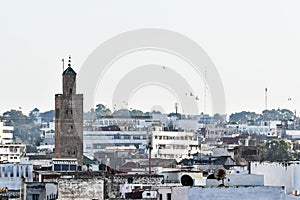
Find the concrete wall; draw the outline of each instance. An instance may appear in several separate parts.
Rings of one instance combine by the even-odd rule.
[[[149,184],[156,185],[161,184],[161,183],[164,179],[165,178],[161,175],[139,175],[133,174],[135,175],[116,175],[112,177],[114,183],[123,184],[128,182],[128,178],[132,178],[132,184]]]
[[[162,187],[158,188],[158,198],[161,194],[162,200],[167,200],[167,194],[170,193],[171,195],[172,191],[172,188],[170,187]]]
[[[267,199],[278,200],[285,199],[284,189],[281,187],[240,187],[218,188],[197,188],[193,187],[195,188],[190,188],[188,193],[188,197],[183,197],[179,200],[186,200],[184,199],[193,200],[197,200],[201,199],[210,200],[223,199],[238,200],[242,199],[244,200],[263,199]]]
[[[112,177],[109,178],[109,181],[107,189],[107,193],[109,197],[113,196],[114,195],[118,196],[122,190],[125,191],[127,186],[128,191],[131,191],[131,186],[141,187],[144,186],[153,186],[160,185],[164,179],[165,178],[161,175],[150,175],[152,176],[146,175],[139,175],[134,174],[130,175],[116,175]],[[131,184],[127,184],[130,179]]]
[[[23,175],[25,177],[25,181],[27,182],[31,182],[33,179],[33,166],[30,164],[0,164],[0,188],[7,187],[8,187],[9,190],[20,190],[21,186],[22,178]]]
[[[55,198],[57,195],[58,188],[57,187],[57,183],[46,183],[45,188],[46,186],[46,198],[49,199],[55,199]]]
[[[57,195],[57,183],[53,183],[37,182],[24,182],[21,189],[20,194],[20,199],[23,200],[33,199],[34,198],[42,200],[51,200],[56,199]]]
[[[63,200],[70,200],[77,199],[75,200],[95,199],[100,200],[104,199],[104,181],[103,179],[91,178],[84,178],[86,179],[80,178],[69,179],[67,178],[60,178],[58,182],[58,199]]]
[[[24,194],[21,199],[27,200],[28,199],[36,199],[41,200],[46,199],[46,194],[45,183],[33,182],[35,183],[31,183],[25,184]]]
[[[174,200],[189,200],[189,191],[190,187],[173,187],[172,190],[171,199]],[[197,200],[201,199],[199,198],[197,198]]]
[[[227,174],[225,180],[224,178],[224,183],[229,186],[264,186],[264,177],[263,175],[247,174]],[[206,186],[217,186],[223,182],[221,180],[219,181],[215,179],[207,179],[206,182]]]
[[[264,163],[256,162],[252,162],[251,165],[251,173],[254,174],[263,174],[264,176],[264,182],[265,186],[285,186],[286,190],[287,195],[288,194],[292,193],[292,190],[300,190],[300,162],[280,163],[276,163],[262,162]]]
[[[200,172],[163,172],[162,175],[164,176],[165,182],[181,183],[181,178],[183,175],[187,175],[191,177],[194,181],[194,186],[205,186],[206,184],[206,178],[203,178],[203,174]]]

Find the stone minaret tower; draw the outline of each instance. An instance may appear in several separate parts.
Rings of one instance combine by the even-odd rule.
[[[83,94],[76,94],[76,73],[71,67],[71,57],[69,57],[69,61],[68,68],[62,73],[63,79],[63,94],[56,94],[55,97],[55,158],[76,158],[78,163],[78,169],[80,170],[83,164]]]

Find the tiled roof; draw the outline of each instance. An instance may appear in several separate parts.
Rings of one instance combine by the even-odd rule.
[[[70,67],[68,67],[63,73],[63,75],[76,75],[76,72]]]

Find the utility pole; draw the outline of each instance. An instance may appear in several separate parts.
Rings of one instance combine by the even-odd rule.
[[[63,57],[62,61],[63,73],[64,71],[64,59]]]
[[[149,168],[149,174],[151,174],[151,153],[153,148],[152,145],[153,145],[152,142],[152,134],[149,133],[149,129],[148,131],[148,135],[147,133],[148,137],[147,148],[149,151],[149,158],[148,162]]]
[[[149,164],[149,174],[151,174],[151,155],[152,147],[149,147],[149,162],[148,160]]]
[[[201,137],[198,137],[198,143],[200,158],[200,164],[202,164],[202,159],[201,150],[202,146],[201,141]]]
[[[207,83],[207,68],[205,65],[204,83],[204,113],[206,113],[206,99],[207,93],[206,95]]]

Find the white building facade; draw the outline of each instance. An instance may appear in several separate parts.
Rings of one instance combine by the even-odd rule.
[[[198,138],[196,137],[195,136],[193,132],[181,132],[167,131],[163,131],[163,127],[153,127],[151,131],[149,133],[149,139],[151,140],[152,148],[151,155],[153,158],[172,159],[176,159],[181,160],[181,159],[190,157],[193,154],[197,153],[199,149],[198,147],[199,143],[198,142]]]
[[[0,144],[0,163],[20,163],[20,159],[26,154],[26,145],[22,144]]]
[[[55,147],[55,122],[48,122],[46,123],[42,123],[40,131],[41,131],[41,136],[40,134],[41,139],[40,146],[39,146],[36,148],[40,151],[53,152],[53,150]]]
[[[20,190],[23,176],[25,178],[25,182],[32,182],[33,180],[33,165],[28,163],[28,159],[27,157],[23,157],[20,162],[20,163],[15,164],[11,163],[4,164],[0,164],[0,188],[6,187],[10,190]]]
[[[83,136],[83,151],[86,156],[91,156],[95,153],[100,151],[104,151],[108,148],[106,147],[121,146],[134,146],[138,149],[144,149],[146,148],[147,136],[147,131],[84,131]]]
[[[13,143],[13,135],[14,127],[9,125],[5,122],[0,122],[0,144],[4,144]]]
[[[294,191],[292,190],[296,190],[300,191],[300,161],[296,161],[292,162],[284,163],[273,162],[275,163],[265,162],[251,162],[251,174],[260,174],[264,175],[264,182],[265,186],[283,186],[285,187],[285,191],[288,195]]]

